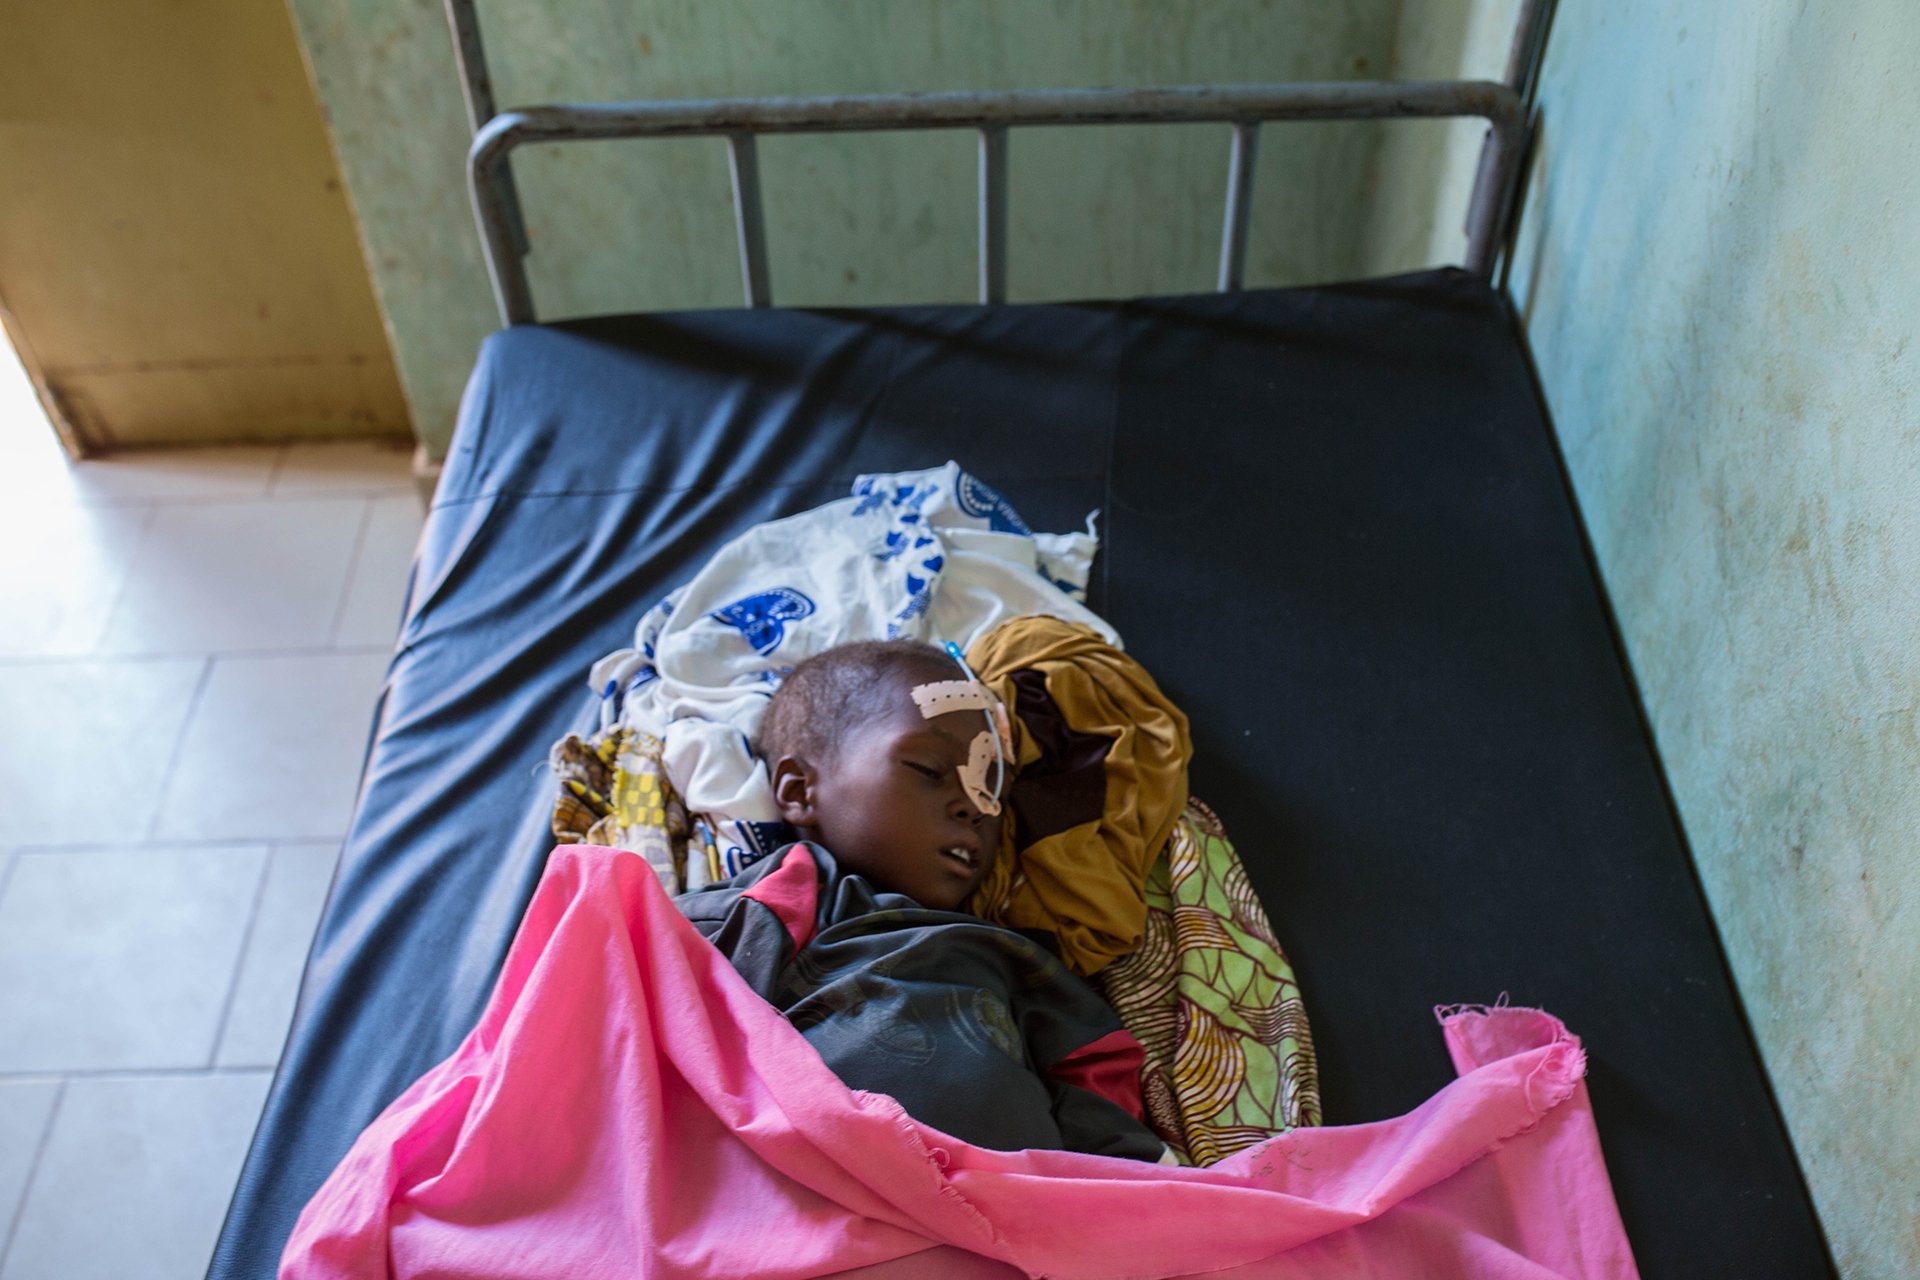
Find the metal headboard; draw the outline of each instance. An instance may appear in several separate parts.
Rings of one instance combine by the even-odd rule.
[[[469,184],[502,323],[531,323],[536,317],[523,259],[529,250],[508,160],[513,149],[524,144],[631,138],[716,136],[727,141],[746,304],[755,308],[771,305],[765,234],[755,140],[764,134],[973,129],[979,134],[979,298],[984,304],[1005,300],[1008,130],[1015,127],[1153,123],[1225,123],[1233,126],[1217,288],[1227,292],[1241,287],[1259,126],[1268,121],[1480,117],[1489,123],[1467,217],[1466,268],[1490,280],[1508,230],[1521,161],[1531,134],[1530,102],[1553,0],[1523,0],[1503,81],[1370,82],[792,97],[542,105],[496,113],[474,0],[446,0],[473,138],[468,157]]]

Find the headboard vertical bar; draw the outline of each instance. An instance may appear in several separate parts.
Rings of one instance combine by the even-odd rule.
[[[1006,295],[1007,149],[1007,129],[1003,126],[990,126],[979,129],[979,296],[982,304],[1004,302]]]
[[[727,139],[746,306],[761,308],[771,305],[763,210],[755,136],[750,133],[729,133]]]
[[[507,183],[507,170],[503,163],[470,165],[468,175],[470,192],[498,311],[504,326],[535,322],[536,316],[523,255],[516,241],[516,221]]]
[[[455,57],[461,76],[461,85],[471,133],[477,133],[480,127],[495,114],[495,104],[474,0],[446,0],[446,11],[453,36]]]
[[[1217,286],[1219,292],[1238,291],[1242,285],[1259,125],[1257,120],[1233,123],[1230,162]]]
[[[1512,39],[1503,83],[1522,98],[1518,122],[1504,127],[1495,121],[1486,134],[1464,227],[1469,239],[1465,268],[1491,281],[1497,259],[1512,223],[1519,171],[1532,131],[1532,100],[1555,0],[1522,0]]]
[[[495,99],[477,12],[474,0],[446,0],[446,9],[471,134],[476,134],[496,113]],[[502,176],[499,180],[501,207],[505,216],[514,252],[523,258],[531,251],[511,170],[503,161]]]
[[[1528,129],[1524,122],[1497,122],[1490,128],[1484,143],[1466,227],[1468,242],[1463,268],[1491,282],[1509,220],[1508,216],[1522,152],[1525,147]]]
[[[1525,102],[1531,103],[1544,50],[1546,33],[1553,8],[1553,0],[1524,0],[1517,22],[1503,82],[1520,94]]]

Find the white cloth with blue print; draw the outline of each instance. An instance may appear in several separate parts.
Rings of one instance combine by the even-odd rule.
[[[596,662],[589,678],[602,697],[602,718],[662,737],[666,772],[692,811],[732,836],[721,841],[725,874],[731,874],[761,855],[750,824],[778,821],[766,766],[752,752],[766,704],[784,674],[803,658],[847,641],[890,638],[953,641],[963,649],[1005,619],[1038,613],[1091,626],[1118,646],[1119,636],[1083,603],[1097,543],[1091,515],[1086,533],[1034,534],[1001,495],[950,461],[941,469],[859,477],[849,498],[750,529],[722,548],[699,573],[640,618],[633,645]]]

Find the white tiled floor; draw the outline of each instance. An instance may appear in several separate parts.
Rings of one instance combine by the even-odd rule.
[[[10,354],[0,347],[0,1279],[201,1276],[284,1038],[298,980],[349,815],[373,706],[399,619],[406,569],[422,521],[405,451],[375,444],[269,446],[150,454],[68,467],[30,402]]]

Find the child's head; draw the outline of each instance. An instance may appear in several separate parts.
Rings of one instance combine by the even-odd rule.
[[[762,751],[771,769],[774,795],[783,818],[880,889],[906,894],[927,907],[956,911],[986,875],[998,851],[1001,816],[984,814],[968,792],[967,777],[979,778],[975,742],[989,724],[978,706],[926,716],[913,694],[917,687],[966,679],[959,665],[936,648],[912,641],[857,642],[827,650],[798,664],[775,693],[762,728]],[[1001,781],[989,770],[988,785]]]

